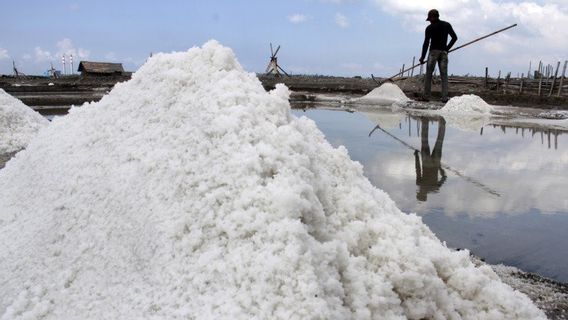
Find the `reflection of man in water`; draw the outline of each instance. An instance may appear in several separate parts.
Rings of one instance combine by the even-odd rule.
[[[422,165],[420,165],[420,159],[418,151],[416,149],[414,153],[415,159],[416,179],[416,183],[419,187],[416,196],[419,201],[427,201],[427,194],[431,192],[437,192],[447,178],[445,172],[441,166],[442,148],[445,132],[445,119],[440,117],[438,128],[437,138],[433,149],[431,153],[428,139],[429,127],[429,119],[421,117],[421,149],[420,153],[422,160]],[[440,172],[440,178],[439,180],[438,172]]]

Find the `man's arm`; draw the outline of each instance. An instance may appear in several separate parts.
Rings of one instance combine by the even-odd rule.
[[[428,48],[430,43],[431,37],[428,26],[425,31],[425,37],[424,42],[422,47],[422,51],[420,59],[419,58],[420,63],[424,63],[424,59],[425,59]]]
[[[450,35],[451,39],[448,45],[447,46],[446,51],[449,51],[456,42],[458,38],[451,25],[452,24],[448,24],[449,28],[448,33]]]

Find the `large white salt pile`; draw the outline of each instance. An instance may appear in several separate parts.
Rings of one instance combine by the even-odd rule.
[[[38,113],[34,111],[20,101],[4,91],[0,88],[0,154],[10,153],[25,148],[28,143],[37,133],[39,129],[47,125],[48,121]]]
[[[333,149],[311,120],[290,116],[287,88],[280,86],[268,95],[254,75],[243,71],[230,50],[213,41],[187,52],[155,55],[128,82],[119,84],[99,102],[74,109],[64,118],[55,120],[0,175],[0,319],[443,319],[544,319],[544,315],[523,295],[503,284],[489,267],[475,268],[465,252],[452,252],[442,244],[417,216],[402,214],[386,194],[372,186],[362,173],[362,166],[350,160],[345,148]]]
[[[478,96],[471,94],[467,95],[463,95],[454,97],[449,100],[440,110],[441,112],[446,113],[473,114],[489,114],[493,111],[493,107],[485,102],[483,99]]]
[[[366,95],[360,98],[354,99],[350,102],[356,103],[365,104],[388,105],[391,105],[395,103],[402,103],[406,102],[410,100],[397,85],[387,82],[378,87],[374,89]]]

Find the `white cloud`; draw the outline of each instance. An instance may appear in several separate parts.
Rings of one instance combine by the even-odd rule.
[[[336,13],[335,18],[335,22],[339,27],[343,28],[347,28],[349,25],[349,21],[346,16],[340,13]]]
[[[288,19],[291,23],[296,24],[302,23],[308,20],[308,17],[305,15],[297,13],[298,14],[295,14],[288,16]]]
[[[67,38],[64,38],[56,43],[56,47],[57,49],[56,53],[52,53],[51,51],[45,50],[38,46],[34,48],[35,61],[36,63],[47,62],[45,61],[54,62],[59,62],[64,54],[68,58],[72,55],[75,61],[83,60],[89,57],[90,53],[89,51],[82,48],[75,48],[71,40]]]
[[[39,62],[52,61],[54,58],[51,52],[44,50],[40,47],[39,46],[34,48],[35,60],[37,62]]]
[[[505,47],[502,43],[495,41],[489,41],[484,44],[484,46],[485,50],[490,53],[499,54],[505,53],[506,52],[506,48]]]
[[[413,31],[422,33],[427,24],[425,20],[428,10],[434,8],[439,10],[441,19],[452,23],[459,38],[457,45],[461,44],[515,23],[519,26],[491,38],[494,43],[487,43],[478,47],[486,53],[496,59],[501,59],[502,63],[509,62],[524,66],[529,60],[536,61],[547,58],[556,59],[565,59],[568,46],[568,1],[564,0],[541,1],[493,0],[408,0],[404,1],[392,0],[370,0],[384,11],[392,15],[401,17],[406,28]],[[513,52],[515,59],[511,58]]]
[[[118,60],[118,59],[115,53],[113,52],[109,52],[104,56],[105,60],[111,61],[115,61]]]
[[[7,59],[10,57],[7,50],[3,48],[0,48],[0,60]]]
[[[26,55],[25,53],[22,57],[23,60],[31,60],[32,58],[31,54],[26,53]]]
[[[58,58],[64,54],[68,56],[73,55],[74,58],[77,58],[77,60],[82,59],[86,59],[90,56],[90,51],[87,50],[82,48],[75,48],[71,40],[67,38],[65,38],[59,41],[58,41],[56,45],[58,50],[57,53]]]

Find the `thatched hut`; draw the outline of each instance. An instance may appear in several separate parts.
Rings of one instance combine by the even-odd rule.
[[[82,76],[110,76],[123,75],[124,71],[123,67],[121,63],[94,62],[85,61],[81,61],[79,65],[78,70]]]

